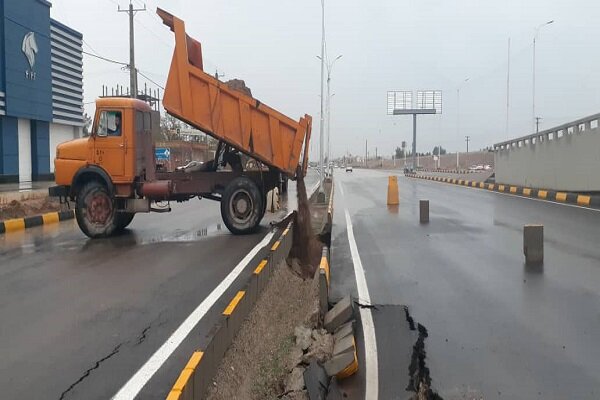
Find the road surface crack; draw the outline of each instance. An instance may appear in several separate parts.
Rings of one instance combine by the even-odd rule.
[[[80,383],[90,375],[92,371],[98,369],[101,363],[107,360],[118,353],[123,343],[119,343],[118,345],[114,347],[112,351],[106,356],[96,361],[94,366],[86,370],[84,374],[76,381],[70,385],[68,389],[61,393],[60,400],[63,400],[70,391],[74,389],[74,387]]]
[[[406,390],[416,393],[411,399],[442,400],[444,399],[431,389],[431,378],[430,371],[426,364],[425,340],[428,336],[428,332],[425,326],[417,322],[416,329],[418,332],[418,336],[417,340],[413,346],[413,350],[409,367],[409,383]],[[411,315],[407,306],[405,309],[406,319],[411,330],[415,331],[415,322]]]
[[[135,345],[138,345],[145,341],[147,337],[146,333],[150,330],[151,326],[152,325],[148,325],[148,326],[144,328],[141,335],[138,339],[138,340]]]

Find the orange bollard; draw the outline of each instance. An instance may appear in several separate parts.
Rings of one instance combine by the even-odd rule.
[[[388,181],[387,204],[388,205],[398,205],[399,203],[399,191],[398,187],[397,176],[389,176]]]

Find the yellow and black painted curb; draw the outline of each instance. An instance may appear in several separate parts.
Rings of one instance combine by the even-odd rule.
[[[205,338],[205,344],[203,348],[197,350],[190,356],[189,360],[179,375],[167,396],[167,400],[190,399],[202,399],[210,383],[214,378],[220,364],[227,350],[230,346],[241,327],[243,322],[249,314],[273,274],[278,263],[286,257],[291,248],[293,240],[293,222],[291,222],[272,243],[267,253],[253,268],[250,277],[244,286],[236,292],[223,310],[216,323]]]
[[[22,218],[11,219],[0,222],[0,234],[14,232],[38,226],[56,223],[62,221],[72,219],[74,218],[74,211],[72,210],[66,211],[52,212],[39,215]]]
[[[535,198],[548,201],[578,205],[579,206],[593,208],[600,208],[600,196],[568,192],[563,192],[551,190],[531,188],[519,186],[495,183],[489,183],[452,178],[433,176],[427,176],[415,174],[404,174],[408,177],[428,180],[476,188],[515,195],[523,197]]]

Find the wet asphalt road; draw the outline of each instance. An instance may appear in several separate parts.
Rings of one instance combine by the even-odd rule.
[[[222,224],[218,202],[195,199],[189,202],[174,205],[172,213],[137,215],[124,235],[104,240],[89,240],[79,230],[74,220],[0,236],[0,386],[3,399],[106,399],[112,397],[120,388],[163,343],[181,323],[267,233],[269,221],[284,216],[287,210],[265,216],[259,233],[246,236],[233,236]],[[233,295],[243,285],[253,266],[263,256],[260,252],[236,281],[142,390],[139,398],[164,399],[193,350],[201,346],[201,341]],[[289,208],[295,207],[295,183],[290,181]],[[306,179],[309,190],[317,180],[311,173]]]
[[[427,366],[430,370],[434,388],[446,399],[480,398],[491,399],[600,399],[600,246],[600,212],[434,182],[399,177],[400,205],[396,208],[386,207],[387,173],[355,169],[353,173],[337,172],[334,223],[332,238],[332,296],[341,296],[348,292],[356,294],[352,261],[348,246],[344,207],[349,211],[372,302],[378,306],[373,312],[378,349],[379,399],[407,398],[409,356],[417,336],[410,331],[401,310],[406,304],[412,317],[428,329],[429,336],[426,340]],[[545,224],[545,264],[540,267],[525,267],[522,246],[522,226],[527,223]],[[430,200],[430,224],[420,225],[418,219],[418,202],[421,198]],[[356,392],[361,384],[355,382],[348,390]]]

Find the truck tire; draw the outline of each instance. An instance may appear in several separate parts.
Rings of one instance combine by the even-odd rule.
[[[242,176],[234,179],[227,186],[222,196],[220,205],[222,218],[225,224],[230,231],[235,234],[246,234],[253,233],[257,228],[262,218],[264,205],[263,197],[260,190],[254,181],[247,177]]]
[[[91,238],[99,238],[111,236],[117,227],[116,220],[117,218],[113,199],[105,185],[97,181],[91,181],[83,185],[77,196],[76,201],[76,209],[75,211],[77,223],[84,234]]]
[[[125,229],[132,221],[135,215],[135,213],[125,212],[117,212],[115,218],[116,222],[116,226],[115,231],[119,232]]]

